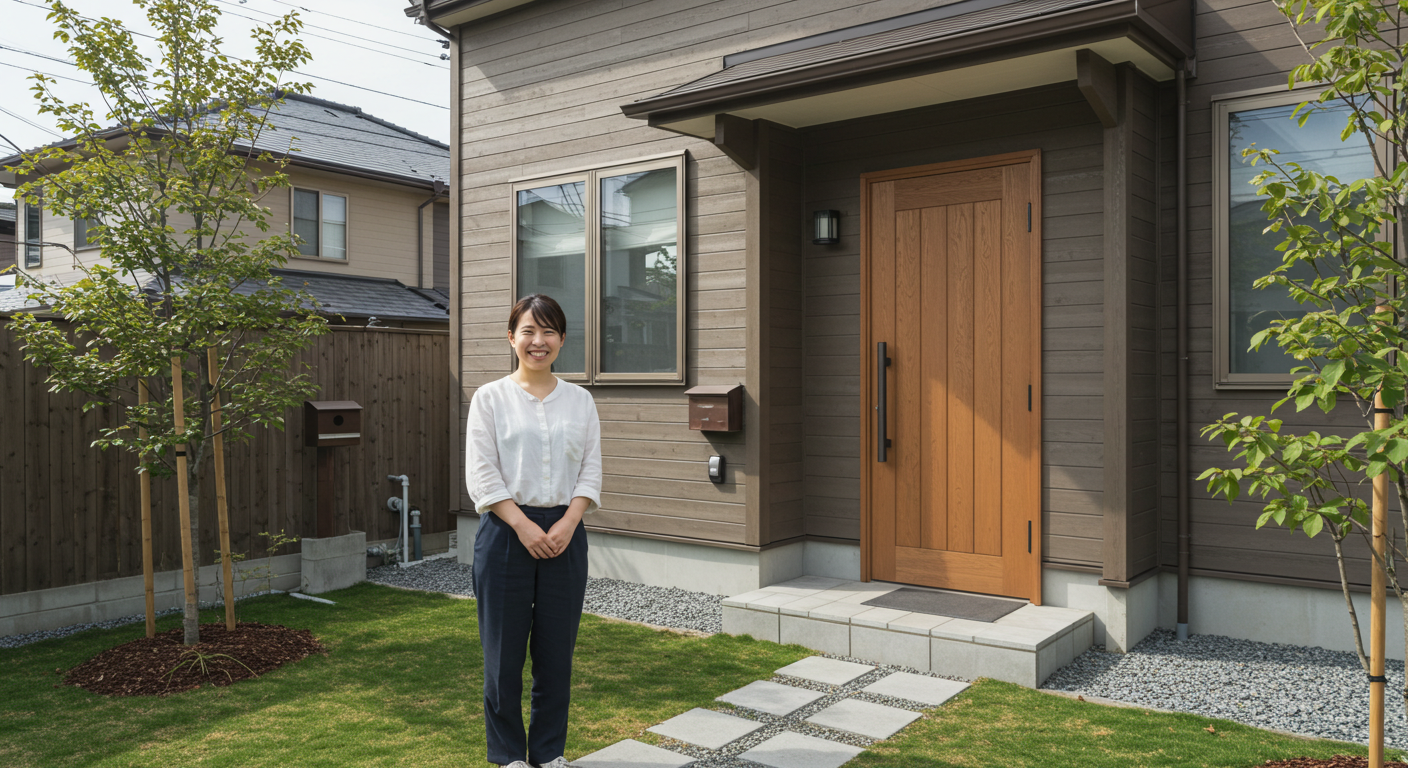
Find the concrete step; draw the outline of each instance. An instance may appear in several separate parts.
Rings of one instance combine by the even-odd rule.
[[[1094,612],[1029,604],[991,623],[943,617],[864,605],[864,601],[905,586],[878,582],[849,582],[825,577],[803,577],[723,600],[723,631],[728,634],[747,635],[774,642],[793,643],[827,653],[842,655],[970,680],[985,676],[1034,688],[1093,645]]]

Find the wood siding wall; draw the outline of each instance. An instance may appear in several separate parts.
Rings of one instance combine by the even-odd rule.
[[[1213,135],[1211,104],[1214,97],[1263,88],[1285,89],[1288,70],[1309,60],[1288,25],[1273,4],[1251,0],[1210,0],[1197,4],[1198,71],[1188,84],[1189,308],[1189,477],[1176,477],[1173,360],[1175,319],[1171,300],[1166,304],[1161,329],[1164,342],[1163,474],[1160,535],[1162,564],[1171,567],[1177,563],[1176,496],[1179,481],[1188,483],[1190,494],[1192,565],[1195,574],[1331,586],[1338,583],[1332,543],[1325,536],[1310,539],[1278,529],[1254,529],[1261,506],[1254,500],[1211,500],[1203,483],[1193,481],[1208,466],[1233,466],[1233,456],[1199,436],[1200,428],[1227,413],[1266,414],[1284,392],[1215,390],[1212,351],[1212,152],[1225,152],[1224,139]],[[1363,424],[1348,406],[1329,416],[1314,408],[1298,414],[1288,406],[1275,414],[1294,430],[1316,429],[1327,432]],[[1173,297],[1175,271],[1172,216],[1164,217],[1169,240],[1163,252],[1163,295]],[[1350,579],[1367,584],[1370,571],[1366,550],[1356,537],[1345,542],[1352,557]]]
[[[656,0],[650,3],[544,0],[461,29],[458,52],[459,172],[459,315],[460,447],[465,409],[476,387],[508,373],[510,358],[503,341],[504,323],[515,292],[510,283],[510,179],[615,163],[664,152],[687,150],[687,384],[718,384],[748,382],[750,330],[748,300],[761,286],[749,280],[749,262],[758,263],[760,242],[748,234],[750,184],[757,181],[706,140],[679,136],[622,116],[619,106],[717,71],[723,55],[829,30],[899,15],[932,5],[924,0]],[[739,544],[762,544],[773,532],[761,525],[760,507],[770,493],[793,494],[786,471],[772,476],[777,485],[753,488],[762,446],[756,408],[762,390],[750,385],[744,432],[706,437],[687,428],[685,397],[681,387],[594,387],[602,423],[604,462],[603,507],[586,521],[598,528]],[[725,484],[712,485],[705,476],[705,463],[710,455],[722,454],[730,465]],[[470,510],[473,504],[460,485],[459,507]]]
[[[1102,130],[1086,100],[1071,83],[806,129],[805,211],[830,207],[842,211],[841,243],[830,246],[805,245],[806,299],[805,358],[805,530],[810,535],[859,540],[859,278],[859,177],[860,173],[1037,148],[1043,150],[1043,553],[1047,562],[1094,568],[1101,563],[1103,468],[1103,299]]]
[[[23,361],[21,348],[6,324],[0,329],[0,436],[0,595],[136,575],[142,572],[138,478],[131,455],[116,449],[101,452],[89,445],[116,417],[111,408],[82,413],[83,396],[50,393],[42,372]],[[354,400],[363,405],[363,444],[335,449],[336,531],[365,530],[369,541],[396,537],[399,518],[385,509],[385,500],[400,490],[385,479],[388,474],[409,474],[412,504],[421,510],[424,534],[448,530],[449,484],[445,475],[451,427],[450,403],[438,395],[447,389],[447,338],[444,333],[340,328],[316,340],[297,359],[313,366],[312,377],[322,386],[321,398]],[[284,530],[302,537],[316,536],[316,450],[304,448],[301,408],[287,413],[287,431],[256,430],[249,441],[226,448],[232,551],[263,556],[261,532]],[[158,571],[181,568],[175,479],[153,479],[154,557]],[[209,463],[200,505],[201,539],[198,558],[208,564],[218,546],[213,484]]]

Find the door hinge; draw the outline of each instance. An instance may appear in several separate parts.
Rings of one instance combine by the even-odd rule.
[[[1032,204],[1029,202],[1027,206],[1027,231],[1030,232],[1032,231]]]
[[[1028,410],[1030,413],[1032,410],[1032,385],[1028,384],[1028,396],[1027,400]]]
[[[1029,519],[1027,529],[1028,527],[1027,536],[1027,548],[1029,555],[1032,551],[1032,523]]]

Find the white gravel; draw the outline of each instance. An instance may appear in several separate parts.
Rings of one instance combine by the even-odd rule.
[[[1308,647],[1257,642],[1200,634],[1179,643],[1171,630],[1158,630],[1125,654],[1109,653],[1096,646],[1050,677],[1043,687],[1158,708],[1227,719],[1258,727],[1350,742],[1368,743],[1368,682],[1355,654]],[[1398,660],[1387,663],[1386,741],[1393,747],[1408,748],[1408,724],[1401,695],[1404,682],[1404,664]]]

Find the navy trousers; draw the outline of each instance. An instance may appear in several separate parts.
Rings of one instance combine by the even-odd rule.
[[[533,764],[546,763],[564,754],[568,719],[573,654],[584,600],[588,568],[585,526],[579,525],[566,549],[554,559],[534,559],[512,528],[490,512],[481,516],[474,544],[473,580],[484,661],[484,712],[489,762],[504,765],[526,758]],[[566,513],[566,505],[550,508],[520,507],[527,517],[546,531]],[[521,701],[523,668],[526,654],[532,656],[531,720],[525,736]]]

